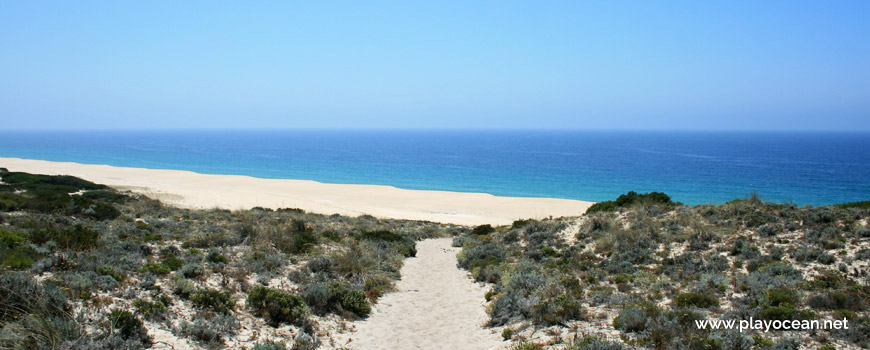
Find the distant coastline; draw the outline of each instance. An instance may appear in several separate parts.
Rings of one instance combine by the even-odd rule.
[[[249,209],[255,207],[274,208],[297,208],[320,214],[369,215],[386,218],[416,220],[467,225],[505,225],[519,219],[570,216],[580,216],[593,202],[548,198],[506,197],[481,193],[411,190],[379,185],[327,184],[308,180],[266,179],[247,176],[201,174],[188,171],[135,168],[11,158],[0,158],[0,166],[9,170],[54,175],[70,175],[124,190],[130,190],[181,207],[201,209],[217,208],[224,209]]]

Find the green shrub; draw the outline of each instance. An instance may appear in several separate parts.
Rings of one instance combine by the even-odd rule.
[[[28,241],[26,237],[21,233],[0,228],[0,266],[12,269],[21,269],[28,268],[36,261],[43,256],[31,248],[25,245]]]
[[[375,231],[369,231],[363,232],[359,237],[364,240],[378,241],[397,242],[401,241],[405,239],[402,235],[385,230],[379,230]]]
[[[282,238],[276,242],[276,245],[282,252],[292,254],[298,254],[305,253],[318,244],[318,240],[311,230],[308,229],[303,220],[293,219],[291,223],[289,232],[284,233],[287,239]]]
[[[111,203],[122,203],[127,201],[131,199],[128,195],[122,194],[117,192],[113,190],[90,190],[85,192],[81,195],[83,198],[88,199],[93,201],[97,201]]]
[[[138,339],[143,340],[144,343],[150,343],[150,337],[149,337],[142,321],[129,311],[123,310],[113,310],[109,315],[110,330],[115,333],[126,339]]]
[[[329,312],[335,312],[340,314],[344,312],[349,312],[354,314],[359,317],[367,317],[372,310],[365,293],[362,291],[350,289],[349,285],[345,283],[332,283],[327,285],[321,284],[315,284],[304,286],[302,296],[306,304],[315,312],[319,314],[323,314]]]
[[[870,201],[859,201],[855,202],[851,202],[839,204],[835,205],[835,207],[843,209],[853,208],[864,209],[870,209]]]
[[[652,192],[643,194],[639,194],[633,191],[628,192],[628,193],[621,195],[614,201],[608,201],[598,202],[590,206],[587,210],[585,214],[589,214],[597,212],[607,212],[614,211],[619,208],[629,208],[634,205],[640,203],[649,203],[665,205],[675,204],[668,195],[658,192]]]
[[[239,323],[236,319],[229,315],[216,315],[212,317],[196,318],[193,323],[185,321],[180,324],[180,330],[183,335],[202,343],[208,348],[224,348],[224,335],[235,335],[239,327]]]
[[[772,289],[765,292],[766,305],[773,306],[792,306],[796,305],[796,297],[793,291],[783,289]]]
[[[659,315],[661,311],[653,302],[638,302],[622,308],[617,317],[613,321],[614,328],[627,332],[640,332],[646,329],[647,321],[648,319],[653,318]]]
[[[206,288],[195,292],[189,297],[193,304],[202,308],[209,308],[219,313],[226,314],[230,313],[235,306],[235,301],[233,300],[230,292],[223,292],[218,290]]]
[[[82,327],[71,316],[71,307],[66,298],[60,290],[54,286],[40,284],[27,274],[16,272],[7,272],[0,275],[0,348],[28,349],[45,348],[62,348],[61,344],[67,341],[71,341],[81,338],[83,334]]]
[[[167,310],[167,305],[166,305],[159,301],[152,302],[142,299],[136,299],[131,303],[136,309],[138,314],[143,316],[148,319],[162,319],[164,314]]]
[[[174,281],[173,292],[183,298],[188,298],[194,292],[195,286],[194,282],[188,279],[183,278],[179,278]]]
[[[580,304],[573,297],[566,295],[559,295],[552,298],[544,299],[533,306],[531,317],[536,323],[550,325],[562,324],[567,321],[578,319],[583,316],[582,310]]]
[[[167,267],[172,271],[175,271],[185,265],[185,261],[173,255],[170,255],[163,259],[162,258],[161,264],[165,265]]]
[[[304,300],[300,296],[287,293],[283,291],[262,286],[258,286],[249,291],[246,304],[252,310],[254,314],[262,317],[272,326],[276,327],[282,323],[286,323],[299,325],[303,322],[306,315],[306,306]]]
[[[229,262],[228,261],[227,257],[219,253],[215,252],[211,252],[206,256],[206,260],[212,263],[219,264],[226,264]]]
[[[537,343],[529,342],[528,342],[524,340],[514,344],[508,349],[513,350],[542,350],[544,349],[543,345]]]
[[[97,268],[97,273],[101,274],[99,275],[104,275],[109,276],[116,280],[118,282],[122,282],[125,280],[125,276],[122,274],[116,271],[111,267],[107,266],[101,266]]]
[[[2,174],[2,181],[15,187],[20,190],[35,191],[52,191],[69,190],[66,194],[80,190],[102,190],[109,189],[107,186],[93,183],[76,177],[63,175],[46,175],[32,174],[21,172],[7,172]]]
[[[478,236],[488,235],[494,232],[495,232],[495,228],[488,224],[484,224],[486,225],[480,225],[473,228],[471,232],[471,235]]]
[[[512,338],[513,334],[514,333],[512,329],[508,327],[506,327],[502,332],[502,334],[501,334],[504,340],[509,340]]]
[[[342,309],[363,318],[367,317],[371,311],[371,307],[364,292],[350,289],[348,285],[343,283],[334,283],[329,285],[329,289],[334,299]]]
[[[783,321],[793,319],[795,314],[795,309],[791,306],[769,306],[764,308],[759,315],[759,319],[770,320],[779,320]]]
[[[719,300],[712,296],[702,293],[688,292],[686,293],[682,293],[678,295],[674,298],[674,305],[678,307],[690,307],[704,308],[715,307],[719,305]]]
[[[148,263],[143,266],[140,272],[147,273],[151,273],[157,275],[165,275],[171,273],[172,270],[169,267],[162,263],[155,263],[151,262],[153,263]]]
[[[63,231],[53,231],[52,233],[51,239],[55,241],[60,249],[85,250],[95,247],[100,234],[96,231],[77,224],[73,227]]]
[[[330,240],[334,242],[341,242],[342,238],[343,237],[336,232],[331,230],[328,230],[321,233],[321,236]]]

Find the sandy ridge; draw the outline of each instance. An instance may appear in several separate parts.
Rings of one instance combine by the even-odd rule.
[[[258,206],[270,208],[293,207],[316,213],[357,216],[365,213],[378,217],[429,221],[467,225],[491,224],[496,225],[509,224],[516,219],[581,215],[593,202],[547,198],[504,197],[481,193],[413,190],[377,185],[328,184],[306,180],[267,179],[235,175],[211,175],[185,171],[121,167],[0,157],[0,166],[10,170],[35,173],[72,175],[121,189],[127,189],[154,197],[173,205],[191,208],[247,209]]]

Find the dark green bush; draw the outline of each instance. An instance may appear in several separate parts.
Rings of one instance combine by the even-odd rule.
[[[21,269],[28,268],[36,261],[43,256],[26,245],[28,241],[24,234],[14,231],[6,230],[0,227],[0,266],[12,269]]]
[[[359,317],[367,317],[371,311],[371,307],[364,292],[351,289],[350,286],[344,283],[332,283],[327,285],[321,284],[316,284],[305,286],[302,295],[306,303],[315,313],[322,314],[333,312],[339,313],[348,312],[352,313]]]
[[[123,310],[113,310],[109,315],[110,330],[115,333],[126,339],[139,339],[143,341],[143,343],[150,343],[150,337],[149,337],[142,321],[129,311]]]
[[[109,276],[116,280],[118,282],[122,282],[126,279],[124,275],[118,272],[113,268],[109,266],[101,266],[97,268],[97,273],[101,274],[99,275],[104,275]]]
[[[189,298],[195,306],[202,308],[209,308],[219,313],[226,314],[230,313],[235,308],[235,302],[232,297],[230,292],[225,292],[213,289],[206,288],[192,293]]]
[[[318,240],[311,230],[308,229],[303,220],[293,219],[289,230],[285,235],[290,239],[281,239],[275,245],[283,252],[291,254],[298,254],[307,252],[312,248],[318,244]]]
[[[807,304],[812,307],[815,308],[831,310],[844,309],[859,311],[866,309],[866,303],[863,298],[870,297],[867,293],[863,295],[856,289],[854,290],[838,291],[830,291],[812,296],[807,300]]]
[[[491,234],[491,233],[495,232],[495,228],[488,224],[483,225],[475,226],[471,232],[471,235],[479,236]]]
[[[870,201],[859,201],[855,202],[851,202],[839,204],[835,205],[835,207],[843,209],[853,208],[866,209],[870,209]]]
[[[15,187],[21,190],[36,191],[43,190],[72,189],[65,193],[75,192],[79,190],[99,190],[108,189],[107,186],[93,183],[73,176],[57,175],[44,175],[32,174],[21,172],[7,172],[0,175],[2,181]]]
[[[165,258],[161,260],[161,264],[165,265],[167,267],[172,271],[175,271],[179,269],[184,266],[185,262],[181,259],[173,255],[170,255]]]
[[[167,310],[167,305],[159,301],[155,301],[153,302],[142,299],[136,299],[131,303],[136,309],[138,314],[144,316],[145,318],[154,320],[157,319],[162,319]]]
[[[760,312],[759,317],[760,319],[769,320],[780,320],[782,321],[794,319],[794,315],[796,314],[794,307],[785,305],[781,306],[769,306],[765,308]]]
[[[614,211],[619,208],[629,208],[634,205],[640,203],[647,203],[665,205],[675,204],[668,195],[658,192],[652,192],[643,194],[639,194],[633,190],[628,193],[621,195],[614,201],[609,201],[597,202],[588,208],[585,214],[589,214],[597,212],[605,212]]]
[[[536,323],[550,325],[563,324],[568,321],[582,318],[583,314],[581,306],[576,299],[568,295],[559,295],[552,298],[542,300],[534,305],[531,317]]]
[[[306,305],[302,297],[279,290],[261,286],[257,286],[248,293],[247,302],[247,306],[252,310],[254,314],[262,317],[271,325],[276,327],[282,323],[286,323],[300,325],[304,320],[306,313]]]
[[[705,308],[714,307],[719,305],[719,300],[712,296],[702,293],[688,292],[686,293],[682,293],[678,295],[674,298],[674,305],[678,307],[690,307]]]
[[[364,292],[357,290],[350,289],[348,285],[343,283],[334,283],[329,285],[329,289],[336,303],[344,310],[363,318],[367,317],[371,311],[371,307]]]
[[[86,250],[95,247],[100,234],[96,231],[78,224],[73,227],[63,231],[52,231],[52,238],[61,249]]]
[[[226,264],[229,262],[228,261],[227,257],[219,253],[215,252],[211,252],[206,256],[206,260],[212,263],[221,264]]]
[[[140,272],[152,273],[156,275],[165,275],[171,273],[172,270],[169,267],[162,263],[155,263],[151,262],[153,263],[148,263],[143,266]]]

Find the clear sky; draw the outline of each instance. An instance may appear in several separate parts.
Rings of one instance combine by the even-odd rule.
[[[870,130],[870,1],[432,1],[427,4],[415,1],[201,1],[0,1],[0,129],[167,128],[438,128]]]

